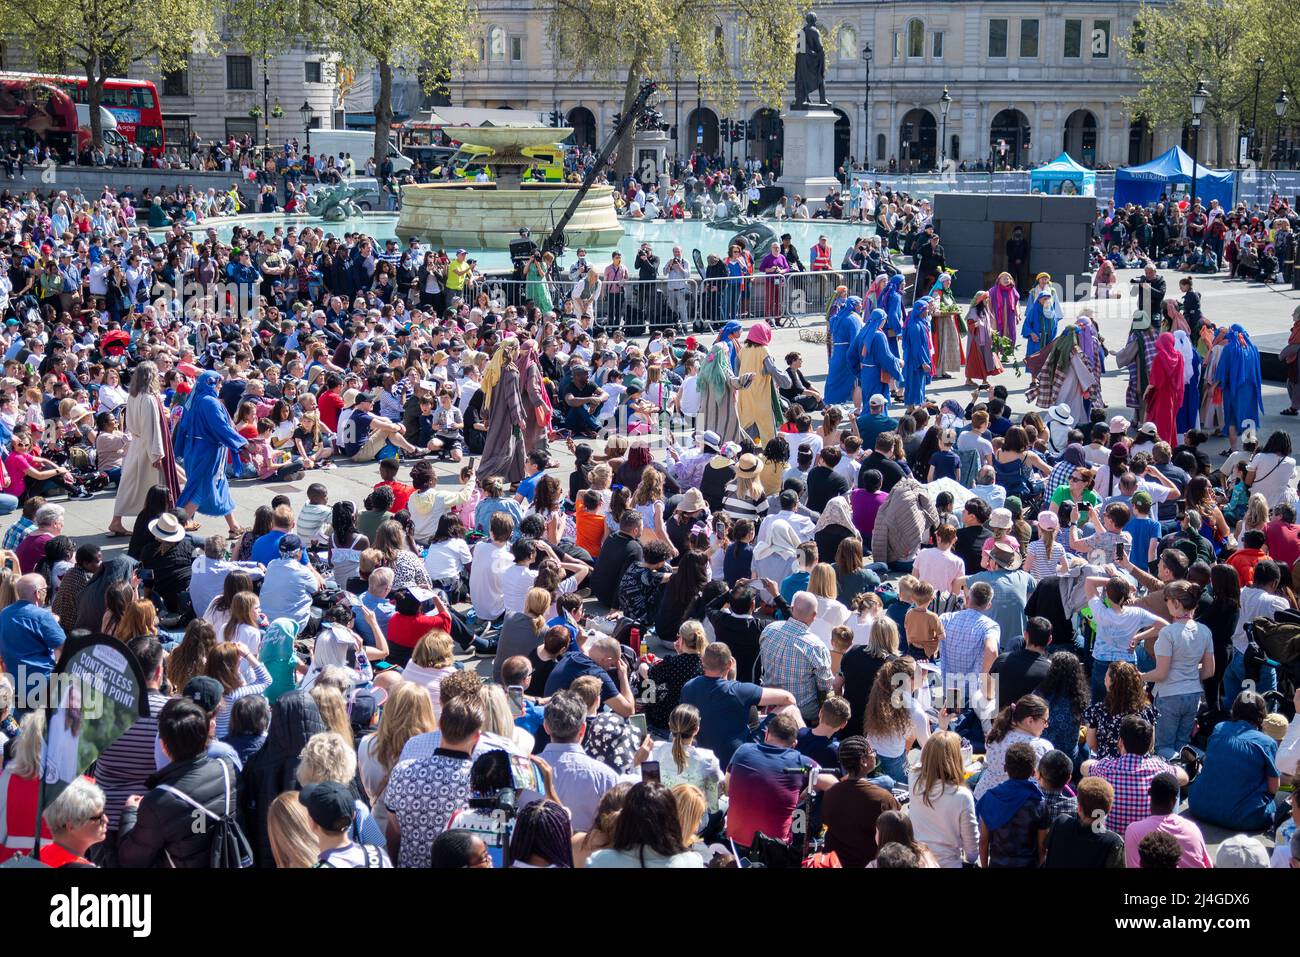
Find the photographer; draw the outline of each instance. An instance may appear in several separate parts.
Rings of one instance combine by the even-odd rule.
[[[634,262],[639,282],[637,288],[637,305],[647,326],[662,318],[655,315],[653,309],[655,301],[656,281],[659,277],[660,259],[653,252],[649,243],[642,243],[638,250]]]
[[[689,318],[687,295],[688,291],[688,281],[691,271],[690,266],[683,257],[680,246],[674,246],[672,258],[664,265],[663,274],[667,279],[667,287],[668,307],[679,326],[686,328]]]

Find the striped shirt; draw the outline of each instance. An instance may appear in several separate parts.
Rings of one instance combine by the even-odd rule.
[[[945,687],[950,687],[950,680],[956,680],[983,673],[984,649],[990,637],[997,646],[1001,638],[999,625],[984,612],[973,609],[965,609],[957,612],[950,612],[939,616],[946,632],[940,644],[940,661]]]
[[[757,526],[768,513],[768,501],[766,496],[761,497],[756,501],[751,501],[738,497],[734,483],[727,487],[726,494],[723,504],[723,511],[734,520],[744,519],[751,521]]]
[[[1042,539],[1035,539],[1028,547],[1028,561],[1026,570],[1037,579],[1043,578],[1058,573],[1058,567],[1061,560],[1066,557],[1066,550],[1059,540],[1054,541],[1050,555],[1048,554],[1045,543]]]
[[[149,717],[138,717],[124,733],[101,752],[96,762],[95,781],[105,793],[105,809],[109,818],[108,830],[118,829],[125,800],[134,795],[144,795],[149,789],[146,780],[156,773],[155,744],[158,733],[158,714],[168,698],[159,691],[151,689],[148,694]]]
[[[247,660],[253,671],[253,679],[238,688],[224,693],[216,718],[216,737],[223,740],[229,733],[230,718],[234,703],[241,698],[264,693],[272,682],[272,676],[261,662],[254,658]]]

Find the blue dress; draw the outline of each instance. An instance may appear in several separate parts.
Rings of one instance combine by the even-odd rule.
[[[850,297],[830,320],[828,332],[832,343],[824,394],[825,404],[838,404],[852,401],[855,378],[850,361],[850,354],[858,333],[862,327],[860,315],[862,300],[858,297]]]
[[[1061,308],[1053,295],[1045,308],[1037,297],[1027,306],[1022,328],[1022,334],[1026,342],[1026,358],[1034,354],[1054,340],[1057,334],[1057,324],[1062,317]],[[1029,340],[1030,334],[1039,337],[1037,342]]]
[[[898,383],[903,379],[901,362],[891,349],[882,328],[886,316],[882,309],[875,309],[855,337],[849,355],[850,370],[857,376],[862,393],[862,400],[864,408],[872,395],[880,394],[889,400],[890,390],[883,380],[886,375]]]
[[[905,278],[899,274],[890,277],[880,297],[880,307],[885,313],[884,329],[887,335],[888,346],[895,356],[900,356],[899,339],[903,331],[903,305],[901,288]]]
[[[904,365],[903,376],[905,381],[904,400],[909,407],[924,404],[926,391],[932,379],[933,359],[933,347],[931,335],[931,324],[927,311],[930,301],[927,297],[915,301],[903,335]]]
[[[1252,421],[1257,427],[1262,421],[1262,388],[1259,352],[1241,324],[1234,324],[1230,328],[1217,368],[1222,391],[1225,427],[1234,427],[1238,433],[1244,430],[1246,421]]]
[[[1198,427],[1201,398],[1200,386],[1202,361],[1198,351],[1192,349],[1192,365],[1193,373],[1189,381],[1185,384],[1183,401],[1176,418],[1176,431],[1181,434]]]
[[[199,376],[173,437],[174,450],[186,469],[186,483],[176,504],[178,508],[193,503],[201,514],[212,516],[227,516],[235,510],[225,472],[227,452],[240,450],[248,443],[234,428],[227,411],[218,398],[216,387],[221,375],[209,369]]]

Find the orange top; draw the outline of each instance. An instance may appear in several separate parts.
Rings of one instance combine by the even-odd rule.
[[[599,555],[606,527],[604,514],[599,512],[590,512],[579,502],[575,508],[576,542],[577,546],[587,551],[593,558]]]

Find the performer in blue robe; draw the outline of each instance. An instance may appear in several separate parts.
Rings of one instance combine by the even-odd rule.
[[[1063,312],[1052,291],[1048,289],[1040,292],[1034,300],[1027,306],[1022,328],[1022,333],[1026,342],[1026,358],[1044,348],[1056,338],[1058,322],[1063,318]]]
[[[828,329],[828,340],[831,348],[824,390],[824,403],[829,404],[838,404],[852,401],[855,378],[850,365],[849,356],[858,333],[862,327],[862,299],[854,296],[848,298],[830,319]]]
[[[858,377],[864,410],[871,396],[877,394],[888,396],[891,390],[884,380],[887,375],[895,387],[902,385],[902,364],[896,355],[891,351],[882,327],[887,318],[883,309],[874,309],[857,334],[849,353],[849,369]]]
[[[905,279],[900,273],[890,277],[880,297],[879,307],[885,312],[886,317],[884,329],[891,350],[896,356],[900,356],[899,338],[903,331],[903,310],[902,287]]]
[[[1235,324],[1230,327],[1217,368],[1217,376],[1221,385],[1223,400],[1224,422],[1228,430],[1229,446],[1235,450],[1238,446],[1238,439],[1248,420],[1259,426],[1263,416],[1260,356],[1249,335],[1241,325]]]
[[[218,386],[222,375],[209,369],[200,374],[173,437],[175,453],[184,464],[186,483],[176,504],[184,508],[190,517],[197,511],[205,515],[224,516],[232,534],[243,532],[232,517],[235,507],[225,473],[227,453],[241,449],[248,443],[234,428],[229,415],[218,397]]]
[[[733,373],[738,375],[739,367],[739,337],[743,329],[742,324],[734,319],[726,323],[720,331],[716,341],[725,343],[728,347]]]
[[[914,301],[903,335],[903,375],[905,384],[904,401],[909,409],[924,404],[926,391],[932,379],[934,368],[933,342],[931,334],[932,326],[929,315],[930,300],[927,296]]]

